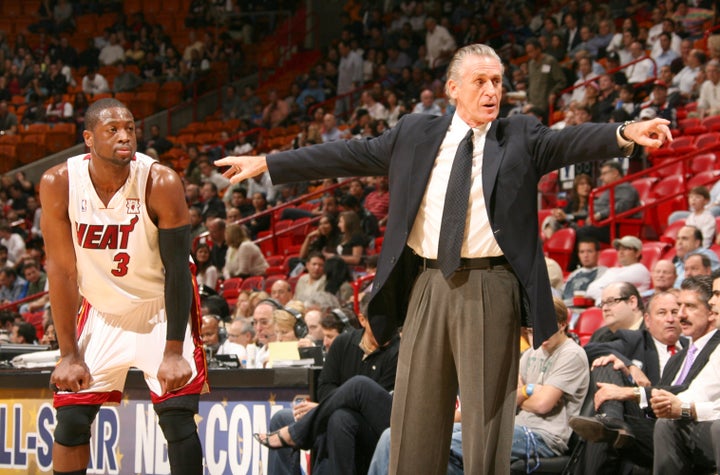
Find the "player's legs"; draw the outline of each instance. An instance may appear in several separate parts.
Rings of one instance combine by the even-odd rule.
[[[168,444],[168,457],[172,475],[200,474],[203,472],[202,461],[202,449],[194,417],[198,410],[199,396],[206,388],[206,369],[203,350],[199,336],[199,321],[195,312],[187,328],[183,348],[183,357],[192,369],[192,376],[185,386],[169,393],[161,394],[157,373],[163,358],[163,352],[157,350],[164,347],[167,333],[163,310],[154,321],[159,321],[150,333],[139,336],[133,365],[144,371],[146,383],[151,391],[151,398],[162,429]]]
[[[170,398],[154,406],[159,418],[159,424],[164,434],[168,444],[168,458],[172,475],[191,475],[203,473],[202,460],[202,449],[194,416],[198,412],[199,394]]]
[[[99,410],[100,405],[73,405],[58,407],[57,412],[57,424],[54,432],[53,459],[53,468],[55,475],[66,474],[85,474],[89,461],[89,451],[90,427]]]
[[[128,352],[124,351],[131,343],[128,336],[122,329],[113,324],[108,324],[107,320],[85,301],[78,317],[78,346],[92,377],[90,387],[77,393],[61,391],[55,393],[53,402],[57,412],[57,424],[54,432],[53,461],[53,468],[56,474],[84,474],[89,462],[90,427],[98,412],[101,405],[107,402],[119,402],[128,368]]]

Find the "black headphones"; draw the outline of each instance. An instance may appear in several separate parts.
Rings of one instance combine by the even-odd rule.
[[[221,346],[227,339],[228,334],[227,333],[226,323],[219,315],[213,314],[209,314],[205,316],[216,319],[218,323],[218,341]]]
[[[295,317],[295,323],[293,327],[294,334],[298,339],[303,338],[308,334],[308,328],[306,323],[303,318],[302,314],[298,311],[292,308],[283,306],[281,303],[274,299],[270,298],[266,298],[257,303],[259,304],[266,303],[271,305],[278,310],[282,310],[289,313]]]
[[[351,321],[351,318],[347,314],[342,308],[334,308],[329,312],[342,322],[344,326],[343,333],[351,330],[357,328]]]

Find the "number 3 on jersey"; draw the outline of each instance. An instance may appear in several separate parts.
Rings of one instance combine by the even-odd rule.
[[[116,267],[111,270],[111,274],[117,277],[121,277],[125,276],[128,272],[128,266],[130,258],[129,254],[125,252],[122,252],[115,255],[113,260],[116,264]]]

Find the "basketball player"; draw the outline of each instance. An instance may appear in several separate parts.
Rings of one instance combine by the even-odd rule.
[[[51,304],[61,356],[50,380],[55,389],[54,405],[57,410],[57,423],[54,434],[53,463],[54,474],[85,474],[89,459],[90,426],[103,403],[119,403],[127,371],[132,366],[143,371],[160,424],[168,443],[168,457],[173,474],[202,474],[202,450],[193,416],[198,410],[199,394],[206,389],[206,369],[199,334],[199,309],[197,295],[188,264],[190,233],[189,215],[180,178],[175,172],[136,152],[135,120],[127,107],[115,99],[101,99],[91,105],[85,115],[84,141],[91,153],[73,157],[46,172],[40,182],[40,197],[43,208],[42,227],[45,240]]]

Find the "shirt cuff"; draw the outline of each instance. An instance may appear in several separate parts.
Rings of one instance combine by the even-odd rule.
[[[696,420],[700,422],[703,421],[708,421],[717,419],[719,416],[714,403],[713,402],[706,402],[697,402],[695,403]]]
[[[642,409],[648,407],[647,394],[643,387],[640,392],[640,398],[639,407]]]
[[[634,150],[635,142],[626,140],[620,135],[620,125],[616,130],[616,138],[618,146],[621,149],[625,156],[630,156]]]

